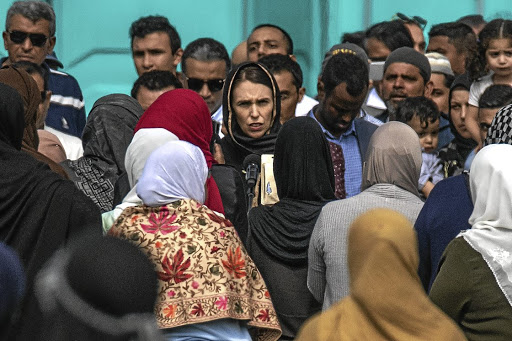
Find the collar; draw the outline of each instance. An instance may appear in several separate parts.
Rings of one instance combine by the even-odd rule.
[[[355,118],[352,122],[348,130],[338,137],[336,137],[323,127],[323,126],[316,118],[313,112],[317,110],[318,105],[317,104],[308,114],[308,116],[313,118],[319,125],[324,133],[328,139],[341,141],[342,138],[351,135],[357,136],[357,132],[355,128]]]

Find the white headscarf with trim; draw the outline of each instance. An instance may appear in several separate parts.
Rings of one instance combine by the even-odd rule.
[[[197,147],[185,141],[174,141],[168,142],[157,149],[150,155],[147,161],[142,174],[137,185],[136,191],[144,204],[152,207],[162,206],[181,199],[193,199],[202,204],[205,202],[205,185],[208,174],[208,168],[202,151]]]

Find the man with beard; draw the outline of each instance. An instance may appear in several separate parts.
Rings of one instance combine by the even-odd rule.
[[[395,120],[394,114],[399,102],[408,97],[424,96],[430,98],[432,90],[432,81],[430,81],[431,73],[431,68],[427,57],[414,49],[409,47],[404,47],[394,50],[387,58],[384,67],[384,73],[382,81],[382,95],[387,107],[386,111],[377,118],[384,122]]]

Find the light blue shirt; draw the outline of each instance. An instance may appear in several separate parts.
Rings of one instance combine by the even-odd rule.
[[[309,111],[308,115],[317,121],[324,133],[327,140],[342,147],[345,163],[345,187],[347,195],[347,198],[359,194],[361,190],[362,176],[362,160],[357,138],[357,134],[354,121],[352,121],[351,125],[347,131],[337,138],[335,137],[323,127],[313,114],[313,111]]]

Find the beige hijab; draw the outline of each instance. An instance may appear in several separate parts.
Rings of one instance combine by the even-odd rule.
[[[394,211],[386,209],[375,209],[364,214],[354,221],[349,232],[348,259],[351,282],[351,294],[322,314],[318,315],[307,321],[296,340],[455,340],[466,340],[465,336],[455,323],[430,301],[422,288],[417,272],[419,260],[416,235],[411,225],[405,217]]]
[[[422,162],[421,148],[418,136],[413,129],[404,123],[393,121],[380,126],[374,133],[371,138],[363,166],[362,191],[378,183],[393,184],[418,196],[418,183]]]

